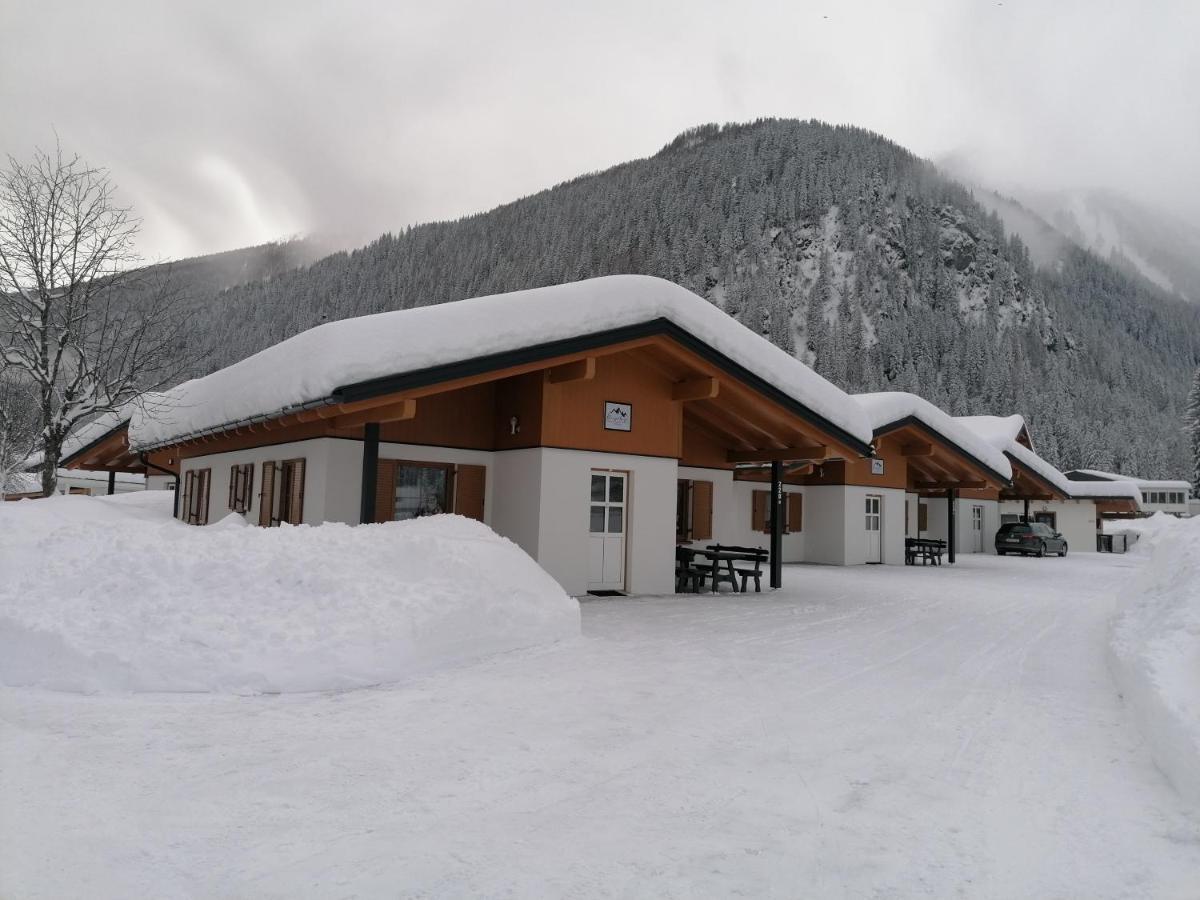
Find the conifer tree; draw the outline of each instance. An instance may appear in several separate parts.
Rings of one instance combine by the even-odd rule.
[[[1186,433],[1192,455],[1190,476],[1194,496],[1200,497],[1200,366],[1195,373],[1192,385],[1186,401],[1184,417]]]

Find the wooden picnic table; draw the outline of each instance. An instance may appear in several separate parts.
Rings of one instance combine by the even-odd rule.
[[[920,557],[923,565],[930,563],[940,566],[942,554],[946,547],[946,542],[940,539],[914,538],[905,539],[905,561],[907,565],[915,565],[916,559]]]
[[[728,581],[735,592],[739,592],[733,563],[739,561],[755,561],[757,557],[756,553],[745,551],[715,550],[709,549],[696,549],[695,553],[706,557],[712,561],[710,580],[712,592],[718,592],[718,581]],[[724,562],[727,574],[720,574],[720,567]]]

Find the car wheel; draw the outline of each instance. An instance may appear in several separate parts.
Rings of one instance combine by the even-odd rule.
[[[1039,546],[1037,551],[1036,556],[1040,558],[1045,557],[1046,553],[1046,545],[1043,541]]]
[[[1066,542],[1063,542],[1061,551],[1059,555],[1062,557],[1066,556],[1068,552],[1068,546]]]

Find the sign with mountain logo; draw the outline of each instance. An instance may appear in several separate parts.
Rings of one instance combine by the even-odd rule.
[[[604,426],[606,430],[631,431],[632,405],[628,403],[614,402],[609,401],[605,403],[604,416]]]

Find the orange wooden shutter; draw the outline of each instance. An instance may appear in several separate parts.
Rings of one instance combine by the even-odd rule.
[[[769,532],[769,501],[770,491],[754,490],[752,498],[752,530],[759,532]]]
[[[396,463],[392,460],[379,460],[377,470],[374,522],[381,522],[393,521],[395,513],[395,493]]]
[[[275,463],[271,461],[263,461],[262,468],[261,489],[259,495],[259,525],[265,527],[271,527],[274,511],[274,495]]]
[[[201,498],[198,507],[198,515],[197,519],[198,523],[204,525],[208,524],[209,500],[209,493],[211,474],[211,469],[203,469],[198,474],[200,481],[200,488],[198,492]]]
[[[486,467],[474,465],[458,465],[456,469],[456,481],[454,491],[454,512],[483,522]]]
[[[245,513],[249,512],[252,503],[254,476],[254,468],[253,464],[245,464],[243,467],[243,476],[241,506],[240,512]]]
[[[799,493],[787,493],[787,513],[786,518],[788,532],[801,532],[803,528],[802,518],[803,502],[803,495]]]
[[[918,507],[918,531],[921,532],[928,530],[928,504],[920,503]]]
[[[692,504],[691,537],[696,540],[712,540],[713,496],[713,483],[709,481],[692,481]]]
[[[181,518],[186,523],[190,523],[193,475],[192,471],[184,472],[182,496],[180,506]]]
[[[289,461],[291,470],[288,482],[289,489],[288,520],[289,524],[298,525],[303,522],[303,507],[305,472],[305,459],[297,459]]]

